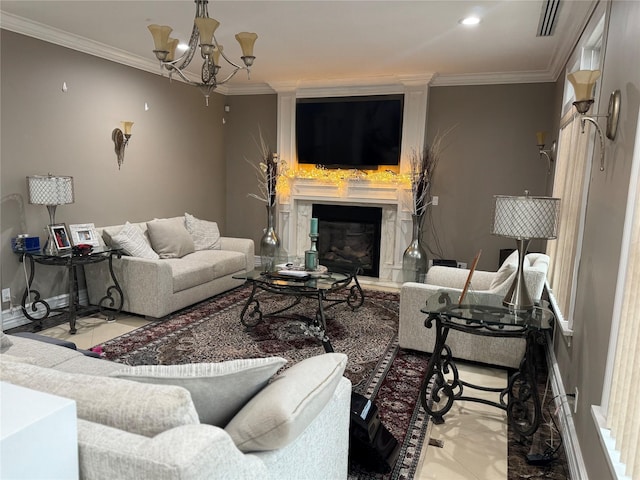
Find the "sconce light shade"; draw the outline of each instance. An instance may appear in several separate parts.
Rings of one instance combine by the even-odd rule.
[[[568,75],[567,78],[571,83],[573,87],[576,101],[593,100],[593,89],[597,81],[601,77],[601,72],[598,70],[579,70]]]

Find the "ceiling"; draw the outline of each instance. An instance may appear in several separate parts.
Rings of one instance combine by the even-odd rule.
[[[298,86],[400,83],[432,76],[432,85],[445,85],[556,81],[595,5],[596,0],[560,0],[554,32],[551,36],[536,36],[542,12],[549,0],[469,1],[458,0],[370,1],[275,1],[211,0],[208,14],[221,23],[215,35],[232,59],[239,61],[240,49],[233,36],[240,31],[251,31],[259,34],[254,53],[256,57],[249,81],[245,72],[239,72],[221,93],[259,93],[294,85]],[[146,27],[153,23],[171,25],[175,31],[171,35],[187,42],[192,29],[195,6],[192,0],[130,1],[78,0],[15,1],[1,0],[0,25],[4,28],[156,73],[160,71],[153,52],[153,41]],[[482,21],[474,27],[462,26],[458,20],[471,14],[478,16]],[[192,71],[197,72],[200,64],[195,57]]]

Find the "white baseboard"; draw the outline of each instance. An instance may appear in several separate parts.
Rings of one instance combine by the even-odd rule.
[[[24,316],[21,306],[12,306],[11,308],[1,312],[1,325],[3,331],[30,323],[32,322]],[[68,294],[63,294],[57,296],[44,299],[49,305],[51,309],[65,308],[69,304],[68,300],[69,296]],[[88,304],[88,297],[86,289],[84,289],[78,292],[80,303],[84,305]],[[57,315],[59,312],[53,312],[53,315]],[[28,303],[26,307],[30,307]]]
[[[567,459],[568,467],[570,473],[569,478],[575,479],[588,480],[588,475],[577,437],[570,404],[568,403],[566,394],[553,348],[553,342],[550,335],[547,334],[547,362],[552,391],[553,391],[555,405],[558,412],[557,417]]]

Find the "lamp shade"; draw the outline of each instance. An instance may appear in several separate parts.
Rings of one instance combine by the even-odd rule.
[[[73,181],[73,177],[67,176],[57,176],[49,175],[45,176],[35,175],[27,177],[27,184],[30,204],[45,205],[59,205],[74,203]]]
[[[515,196],[508,196],[496,195],[492,229],[494,235],[518,239],[554,239],[557,235],[558,220],[560,199],[551,197]]]
[[[253,56],[253,51],[255,42],[257,38],[257,34],[249,32],[240,32],[234,36],[240,45],[242,50],[243,56]]]
[[[602,73],[598,70],[580,70],[567,75],[567,79],[571,82],[574,90],[576,101],[581,101],[593,99],[592,93],[596,82]]]

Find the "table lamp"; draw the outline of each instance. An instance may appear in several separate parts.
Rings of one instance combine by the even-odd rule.
[[[524,311],[532,309],[534,304],[527,290],[523,271],[524,259],[531,239],[554,239],[557,235],[558,218],[560,198],[530,196],[527,190],[524,196],[510,196],[496,195],[492,229],[492,234],[499,236],[516,239],[518,251],[518,268],[512,284],[503,301],[503,305],[518,311]]]
[[[55,176],[50,174],[45,176],[39,175],[27,176],[27,181],[29,200],[29,204],[44,205],[47,207],[50,218],[50,225],[55,225],[55,213],[57,205],[69,204],[74,202],[73,182],[73,177],[67,176]],[[55,254],[55,244],[50,237],[45,247],[45,253],[50,254]]]

